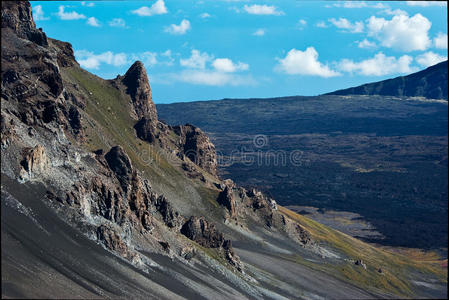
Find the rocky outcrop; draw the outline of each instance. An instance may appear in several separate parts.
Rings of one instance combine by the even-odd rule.
[[[232,247],[232,242],[225,239],[223,234],[217,230],[214,224],[208,222],[204,217],[199,217],[193,216],[181,227],[181,233],[190,239],[194,241],[200,245],[206,248],[218,248],[225,253],[224,255],[228,262],[235,267],[240,271],[242,271],[242,265],[239,258],[235,253]]]
[[[115,80],[119,80],[126,87],[126,91],[131,97],[132,101],[133,115],[136,119],[140,119],[143,117],[145,117],[155,125],[157,122],[157,111],[152,99],[152,95],[150,86],[145,68],[142,62],[136,61],[129,69],[124,76],[118,76]]]
[[[59,67],[68,67],[76,64],[71,44],[47,38],[43,32],[36,28],[32,16],[32,10],[28,1],[8,1],[2,3],[2,45],[1,62],[2,88],[1,96],[7,106],[12,108],[10,113],[15,115],[24,123],[31,126],[38,125],[44,127],[53,122],[69,131],[78,138],[82,138],[82,132],[81,115],[79,111],[69,105],[73,98],[67,97],[69,93],[63,93],[64,86]]]
[[[135,257],[134,253],[130,252],[126,244],[122,240],[119,234],[112,228],[108,226],[102,225],[97,228],[97,239],[107,248],[120,254],[122,257],[130,259],[130,260]]]
[[[0,121],[1,143],[2,148],[9,146],[14,135],[14,121],[9,115],[2,112]]]
[[[217,199],[217,202],[221,205],[227,208],[228,211],[231,218],[235,217],[236,215],[236,202],[233,191],[234,187],[234,183],[230,180],[226,180],[223,185],[223,189],[220,193]]]
[[[154,143],[159,139],[160,135],[155,122],[149,118],[145,117],[143,117],[138,121],[134,127],[136,131],[136,135],[141,139],[150,143]]]
[[[24,157],[20,163],[22,167],[21,174],[22,178],[26,174],[30,178],[35,174],[41,174],[48,171],[49,166],[49,162],[45,150],[42,145],[38,145],[33,148],[29,148],[24,150]]]
[[[47,46],[48,42],[45,33],[40,29],[36,29],[36,26],[32,17],[32,9],[30,3],[27,1],[3,1],[1,5],[2,5],[2,31],[10,29],[16,33],[18,37],[29,40],[41,46]]]
[[[225,241],[223,234],[219,232],[216,228],[214,224],[209,223],[204,217],[199,217],[193,216],[181,227],[181,233],[190,239],[196,242],[202,246],[208,248],[219,248],[223,246]]]
[[[126,154],[121,146],[116,146],[111,148],[109,152],[104,156],[110,168],[115,174],[120,183],[122,188],[125,192],[128,191],[128,186],[133,176],[133,170],[132,166],[131,161],[127,154]]]
[[[70,67],[75,65],[79,65],[75,58],[73,49],[71,44],[67,42],[60,41],[55,39],[48,38],[50,45],[57,49],[57,57],[58,65],[61,67]]]
[[[182,155],[188,158],[197,165],[211,174],[217,176],[217,157],[215,147],[211,142],[208,136],[202,131],[198,128],[189,124],[185,125],[177,126],[173,127],[174,131],[179,137],[179,145]]]
[[[178,228],[183,224],[184,220],[184,219],[173,207],[163,195],[161,195],[156,199],[155,204],[155,206],[157,210],[161,215],[164,222],[168,227],[173,228],[175,227]]]

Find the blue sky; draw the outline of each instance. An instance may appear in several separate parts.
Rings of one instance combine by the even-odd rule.
[[[51,2],[37,1],[32,3],[34,19],[38,27],[42,27],[49,37],[70,42],[82,67],[99,76],[108,79],[124,73],[135,60],[143,61],[147,69],[155,103],[231,98],[272,97],[295,95],[316,95],[339,89],[410,73],[447,59],[447,8],[445,2],[299,1],[268,1],[210,0],[198,1],[176,0],[153,0],[149,1],[125,2],[119,1],[83,2],[57,1]]]

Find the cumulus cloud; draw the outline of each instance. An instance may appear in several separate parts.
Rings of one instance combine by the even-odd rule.
[[[241,75],[219,72],[220,71],[204,70],[183,70],[182,72],[175,74],[171,74],[172,79],[192,84],[200,85],[215,86],[225,86],[229,85],[232,86],[253,85],[257,84],[256,80],[249,75]]]
[[[116,27],[127,28],[125,20],[124,20],[120,18],[115,18],[111,20],[108,24],[112,27]]]
[[[168,11],[163,0],[158,0],[150,7],[144,6],[130,12],[139,16],[150,16],[157,15],[166,14]]]
[[[406,1],[407,5],[412,6],[428,7],[433,6],[438,6],[443,7],[447,6],[447,3],[444,1]]]
[[[86,24],[87,24],[94,27],[99,27],[101,26],[98,20],[99,19],[97,19],[94,17],[89,17],[87,20]]]
[[[358,47],[361,48],[375,48],[377,46],[376,43],[370,41],[365,38],[365,39],[359,42],[358,43]]]
[[[412,17],[405,15],[396,15],[391,20],[387,20],[373,16],[369,18],[367,23],[368,35],[375,38],[380,42],[382,46],[404,51],[425,50],[432,44],[428,36],[428,32],[431,26],[431,22],[426,18],[420,14],[417,14]]]
[[[244,5],[243,9],[249,14],[262,15],[275,15],[277,16],[284,15],[284,12],[279,10],[275,6],[263,5],[253,4],[255,5]]]
[[[439,33],[438,33],[437,37],[435,37],[433,41],[436,48],[443,49],[448,49],[448,35],[441,32]]]
[[[263,29],[258,29],[252,34],[255,36],[264,36],[265,34],[265,30]]]
[[[447,60],[447,56],[442,56],[431,51],[430,51],[416,57],[416,61],[419,62],[417,63],[424,67],[428,67],[436,64],[443,61]]]
[[[216,58],[212,63],[212,65],[215,69],[216,70],[220,72],[231,73],[238,71],[244,71],[249,69],[249,65],[241,62],[235,63],[230,59],[228,58]]]
[[[191,29],[191,26],[189,21],[185,19],[183,19],[179,25],[173,24],[165,28],[165,32],[176,35],[182,35],[186,33],[187,31]]]
[[[32,8],[33,16],[33,17],[35,21],[40,21],[47,20],[50,18],[46,17],[45,18],[44,12],[41,5],[37,5]]]
[[[363,22],[359,22],[359,21],[352,23],[348,20],[345,18],[340,18],[338,19],[332,18],[328,20],[330,22],[335,26],[340,29],[354,33],[359,33],[363,32],[364,26]]]
[[[331,77],[340,75],[339,73],[331,69],[327,66],[318,61],[318,53],[314,47],[309,47],[304,51],[297,50],[292,48],[288,53],[285,58],[281,59],[277,59],[279,63],[275,68],[278,71],[293,75],[310,75],[324,77]]]
[[[114,54],[113,52],[109,51],[98,54],[93,54],[95,53],[85,50],[79,50],[75,52],[75,56],[80,65],[85,68],[90,69],[99,69],[100,65],[104,63],[109,65],[118,66],[125,65],[127,62],[127,57],[125,53],[120,53]]]
[[[137,53],[115,53],[111,51],[107,51],[102,53],[96,54],[92,52],[85,50],[75,50],[75,56],[77,60],[81,66],[87,69],[99,69],[102,64],[112,65],[118,67],[118,66],[129,65],[138,60],[143,62],[145,66],[150,67],[157,64],[166,64],[168,61],[158,61],[157,57],[158,53],[148,51]],[[169,50],[159,54],[166,57],[170,56],[169,61],[171,58],[171,53]]]
[[[338,69],[342,71],[351,73],[355,73],[367,76],[380,76],[393,74],[400,73],[410,73],[416,70],[409,65],[413,62],[413,58],[407,55],[404,55],[397,59],[395,57],[391,56],[388,57],[381,52],[379,52],[372,58],[356,62],[352,60],[348,59],[343,59],[338,65]]]
[[[60,5],[58,10],[57,17],[58,15],[61,20],[72,20],[85,19],[86,17],[85,15],[81,14],[78,13],[74,11],[70,12],[66,12],[65,9],[66,8],[62,5]]]
[[[213,58],[214,57],[206,53],[202,53],[198,50],[194,49],[191,51],[191,55],[189,58],[185,59],[180,59],[180,65],[185,67],[199,69],[205,69],[206,64],[207,62],[212,60]]]

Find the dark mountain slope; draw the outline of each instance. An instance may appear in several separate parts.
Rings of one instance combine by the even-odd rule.
[[[329,93],[326,95],[377,95],[396,96],[419,97],[423,97],[431,99],[448,99],[448,60],[429,67],[424,70],[405,76],[401,76],[395,78],[377,82],[365,84],[360,86],[344,89]]]
[[[215,148],[203,131],[192,125],[168,125],[157,119],[149,82],[142,63],[136,62],[125,75],[112,80],[104,80],[80,68],[74,59],[71,45],[48,38],[35,27],[29,2],[2,2],[1,172],[2,297],[58,298],[209,299],[352,298],[445,297],[444,269],[436,262],[422,262],[375,247],[319,224],[277,205],[273,199],[255,189],[246,189],[228,180],[223,180],[216,175],[217,157]],[[413,281],[423,282],[432,288],[423,288]]]

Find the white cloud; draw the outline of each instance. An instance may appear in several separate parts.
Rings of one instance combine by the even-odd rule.
[[[127,28],[125,20],[124,20],[120,18],[116,18],[112,19],[109,23],[108,22],[109,26],[114,27],[118,27]]]
[[[351,23],[350,21],[345,18],[339,18],[338,20],[334,18],[332,18],[328,20],[330,22],[338,28],[346,30],[353,33],[359,33],[363,32],[364,26],[364,24],[363,23],[358,21],[358,22]]]
[[[33,10],[33,17],[35,21],[40,21],[47,20],[50,18],[46,17],[45,18],[44,12],[41,5],[37,5],[35,6],[34,6],[32,10]]]
[[[363,41],[359,42],[358,43],[358,47],[361,48],[375,48],[377,46],[376,43],[369,41],[365,38]]]
[[[166,57],[167,60],[166,61],[162,61],[159,63],[164,64],[169,66],[173,65],[174,61],[174,58],[172,56],[172,51],[169,49],[164,52],[160,54],[162,55],[160,56]]]
[[[168,11],[163,0],[158,0],[150,7],[144,6],[132,11],[131,12],[140,16],[151,16],[155,15],[166,14]]]
[[[400,9],[396,9],[392,10],[392,9],[388,7],[389,8],[387,8],[381,12],[388,15],[404,15],[408,16],[408,13],[405,11]]]
[[[186,59],[180,59],[180,65],[184,67],[199,69],[205,69],[206,63],[206,62],[210,61],[214,58],[213,57],[206,53],[202,53],[199,51],[195,49],[191,50],[191,54],[190,58]]]
[[[150,67],[157,64],[158,62],[157,57],[157,53],[146,51],[147,52],[137,53],[138,54],[133,53],[129,55],[129,59],[127,59],[128,64],[130,64],[138,60],[143,62],[146,67]]]
[[[326,23],[324,21],[320,21],[316,23],[315,26],[321,28],[326,28],[328,27]]]
[[[342,3],[341,2],[337,3],[332,4],[334,5],[330,5],[324,6],[329,8],[331,7],[335,7],[350,8],[348,9],[355,8],[367,8],[365,7],[376,8],[381,9],[386,7],[384,4],[380,3],[374,3],[376,4],[371,3],[367,3],[364,1],[346,1]]]
[[[342,71],[351,73],[355,73],[367,76],[380,76],[393,74],[400,73],[410,73],[416,70],[410,67],[410,65],[413,60],[413,58],[407,55],[404,55],[397,59],[393,56],[387,57],[381,51],[372,58],[360,61],[361,62],[355,62],[349,59],[343,59],[338,65],[338,69]]]
[[[120,53],[114,54],[113,52],[109,51],[99,54],[95,54],[92,52],[85,50],[79,50],[75,52],[75,56],[80,65],[85,68],[90,69],[98,69],[101,64],[103,63],[111,65],[118,66],[125,65],[127,62],[127,57],[125,53]]]
[[[165,32],[176,35],[182,35],[186,33],[187,31],[191,29],[191,26],[189,21],[185,19],[183,19],[180,24],[181,25],[172,24],[169,26],[165,28]]]
[[[255,36],[264,36],[266,32],[265,31],[264,29],[258,29],[252,34]]]
[[[448,49],[448,35],[441,32],[439,33],[438,33],[437,37],[434,38],[434,45],[436,48],[443,49]]]
[[[95,4],[92,2],[87,3],[83,1],[81,3],[82,6],[93,7]]]
[[[216,70],[220,72],[231,73],[238,71],[244,71],[249,69],[249,65],[245,63],[239,62],[236,64],[231,60],[227,58],[216,58],[212,63],[212,65],[215,69]]]
[[[299,19],[297,23],[297,29],[302,30],[304,29],[307,24],[307,21],[303,19]]]
[[[274,68],[278,71],[293,75],[295,74],[302,75],[310,75],[324,77],[331,77],[341,75],[337,72],[332,70],[326,65],[324,65],[318,61],[318,54],[314,47],[309,47],[304,51],[297,50],[292,48],[288,53],[285,58],[281,59],[277,59],[280,63]]]
[[[416,57],[416,61],[419,62],[417,63],[424,67],[428,67],[436,64],[443,61],[447,60],[447,56],[442,56],[431,51],[430,51]]]
[[[70,12],[65,12],[64,9],[65,9],[63,5],[60,6],[57,14],[61,20],[72,20],[85,19],[86,17],[85,15],[81,14],[78,13],[74,11]]]
[[[207,70],[183,70],[182,72],[175,74],[171,74],[171,77],[176,80],[192,84],[214,86],[224,86],[228,85],[232,86],[251,85],[255,85],[258,83],[249,75],[239,75]]]
[[[98,54],[85,50],[75,50],[75,56],[77,60],[81,66],[87,69],[99,69],[102,64],[117,66],[130,65],[134,62],[138,60],[143,62],[147,68],[158,64],[165,64],[169,65],[170,62],[172,62],[171,51],[165,51],[159,55],[170,58],[168,61],[158,61],[157,57],[158,53],[147,51],[139,53],[113,53],[112,51],[108,51]]]
[[[425,50],[430,46],[431,42],[428,36],[428,31],[431,26],[431,22],[426,18],[420,14],[417,14],[412,17],[404,15],[396,15],[391,20],[387,20],[373,16],[369,17],[367,26],[368,30],[368,35],[376,38],[381,44],[383,46],[404,51]]]
[[[99,23],[98,19],[97,19],[94,17],[89,17],[87,20],[86,24],[87,24],[94,27],[100,27],[100,23]]]
[[[447,6],[447,5],[446,1],[406,1],[407,5],[412,6],[428,7],[431,6],[438,6],[443,7]]]
[[[201,15],[200,13],[200,17],[204,19],[209,18],[212,16],[208,13],[202,13]]]
[[[275,15],[277,16],[284,15],[284,11],[279,11],[276,6],[263,5],[259,5],[255,4],[253,5],[244,5],[243,9],[249,14],[262,15]]]

